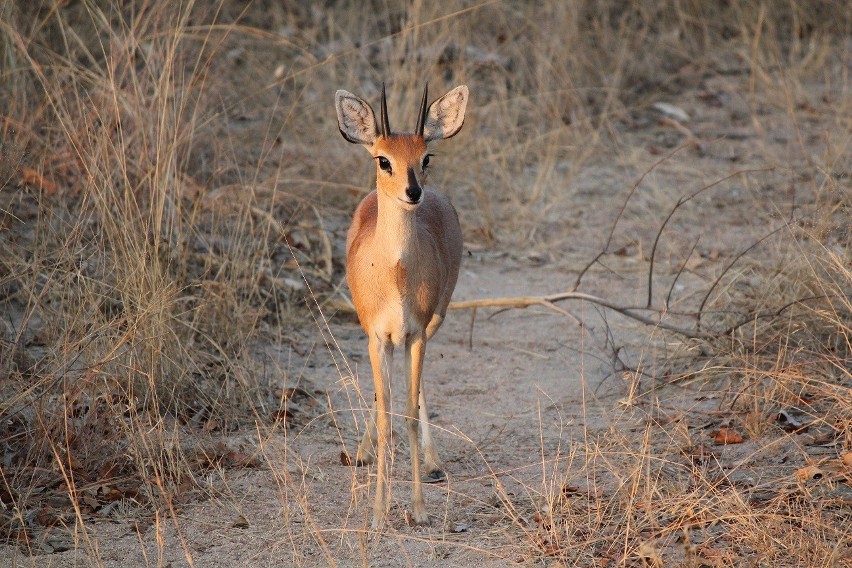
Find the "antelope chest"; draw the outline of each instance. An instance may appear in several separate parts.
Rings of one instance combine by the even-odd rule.
[[[400,261],[389,267],[382,267],[371,264],[363,270],[348,274],[348,278],[358,316],[365,330],[368,334],[390,339],[397,346],[402,345],[409,334],[423,331],[434,314],[437,298],[433,286],[429,286],[419,278],[420,274],[416,268],[412,271],[407,270],[404,263]]]
[[[395,345],[399,346],[403,345],[408,335],[412,332],[420,328],[416,319],[412,317],[411,310],[407,309],[403,301],[396,298],[392,301],[388,301],[381,309],[372,323],[371,333],[383,337],[389,338]]]

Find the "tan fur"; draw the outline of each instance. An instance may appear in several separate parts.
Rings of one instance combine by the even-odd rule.
[[[400,222],[412,224],[412,242],[404,249],[405,228],[399,227],[392,233],[376,234],[380,207],[399,208],[394,201],[405,189],[403,172],[386,178],[380,171],[377,182],[377,189],[362,200],[354,214],[347,240],[347,278],[361,325],[369,336],[375,333],[390,335],[395,345],[401,345],[403,337],[394,336],[385,328],[377,329],[376,325],[384,322],[377,317],[391,299],[401,302],[404,316],[413,318],[424,328],[431,322],[434,315],[444,316],[457,280],[463,243],[456,212],[446,196],[429,189],[424,189],[423,200],[413,212],[406,212],[400,216]],[[417,168],[426,150],[423,139],[412,135],[398,135],[387,139],[380,138],[370,150],[373,155],[393,155],[397,170],[413,166]]]
[[[375,530],[383,525],[387,504],[388,461],[386,456],[390,437],[389,405],[392,355],[395,346],[404,346],[409,391],[405,414],[408,428],[412,462],[412,520],[418,524],[429,524],[421,489],[419,441],[423,444],[425,477],[432,482],[444,477],[430,434],[424,391],[421,379],[426,343],[441,325],[458,278],[463,242],[457,214],[449,200],[439,192],[424,187],[423,160],[428,151],[424,136],[412,134],[379,135],[374,125],[375,115],[367,103],[345,91],[338,91],[336,96],[340,131],[347,140],[364,145],[379,164],[379,157],[390,161],[391,173],[377,166],[377,187],[357,206],[347,237],[347,279],[359,320],[369,339],[370,359],[376,394],[372,417],[357,452],[355,464],[378,463],[372,525]],[[431,125],[437,139],[455,134],[463,122],[467,88],[462,86],[454,90],[450,101],[435,102],[447,106],[446,118],[438,111]]]

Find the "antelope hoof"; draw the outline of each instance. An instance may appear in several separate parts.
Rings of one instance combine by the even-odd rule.
[[[421,482],[430,484],[443,482],[446,480],[446,476],[445,472],[439,469],[428,473],[421,477]]]
[[[374,516],[372,520],[371,527],[371,531],[380,532],[384,530],[385,526],[385,520],[383,515],[379,517]]]
[[[375,457],[372,453],[368,452],[363,452],[359,450],[356,454],[355,461],[351,464],[357,467],[361,467],[375,463]]]
[[[406,519],[410,527],[423,526],[429,526],[430,522],[428,516],[425,511],[419,514],[406,514]]]

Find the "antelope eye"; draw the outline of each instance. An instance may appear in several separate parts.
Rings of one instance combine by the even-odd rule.
[[[426,155],[423,159],[422,164],[422,169],[424,170],[428,168],[430,161],[430,155]]]
[[[382,156],[379,156],[378,159],[379,167],[383,170],[391,174],[392,170],[392,169],[390,161],[386,158]]]

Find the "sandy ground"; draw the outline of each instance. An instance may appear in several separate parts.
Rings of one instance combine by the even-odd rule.
[[[168,519],[145,527],[141,536],[129,523],[101,524],[90,527],[89,538],[96,542],[100,561],[109,566],[158,565],[158,538],[164,538],[164,565],[185,566],[184,545],[197,566],[256,566],[358,564],[365,560],[371,566],[433,566],[514,565],[505,546],[525,538],[517,523],[528,523],[547,493],[559,487],[566,472],[552,460],[569,452],[572,444],[582,443],[586,426],[598,431],[603,425],[602,413],[622,390],[605,355],[574,320],[548,309],[538,307],[476,317],[472,350],[469,346],[470,312],[451,311],[440,333],[430,342],[427,353],[426,381],[438,446],[449,477],[446,483],[425,486],[425,494],[432,527],[410,528],[404,517],[409,506],[407,437],[402,419],[395,419],[395,457],[392,488],[393,496],[386,535],[368,534],[371,469],[341,466],[340,451],[354,452],[372,388],[361,329],[350,317],[333,318],[330,328],[341,351],[357,373],[361,394],[350,379],[342,379],[334,362],[343,360],[321,348],[299,364],[313,387],[328,393],[326,410],[301,429],[263,435],[262,453],[266,467],[225,473],[225,477],[209,480],[216,496],[183,507],[178,514],[180,533]],[[465,298],[549,293],[567,274],[557,266],[533,268],[503,255],[477,255],[466,259],[456,297]],[[31,558],[32,566],[86,566],[91,557],[81,550]],[[397,368],[394,393],[395,411],[401,408],[405,387]],[[598,316],[580,304],[575,312],[593,329]],[[250,433],[230,441],[259,449],[258,435]],[[297,365],[290,359],[281,364]]]

